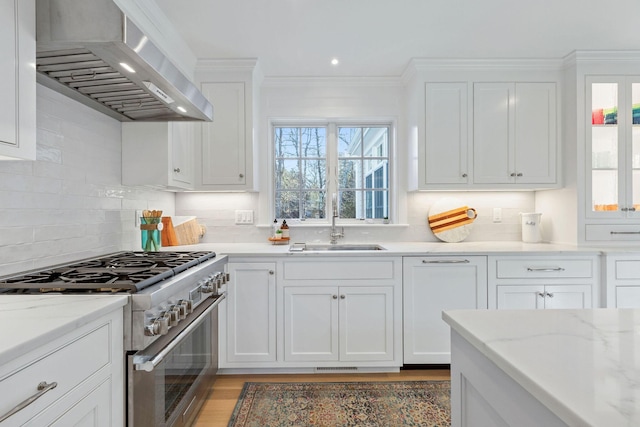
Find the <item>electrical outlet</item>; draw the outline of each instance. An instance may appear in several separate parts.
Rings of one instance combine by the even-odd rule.
[[[253,223],[254,219],[253,218],[253,210],[236,210],[235,213],[235,224],[240,225],[254,224]]]
[[[502,209],[500,208],[493,208],[493,222],[496,223],[501,223],[502,221]]]

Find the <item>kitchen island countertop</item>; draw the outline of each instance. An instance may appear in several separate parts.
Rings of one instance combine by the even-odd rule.
[[[640,309],[595,309],[590,310],[554,310],[444,311],[443,318],[453,330],[522,387],[566,424],[578,426],[640,426],[640,395],[638,387],[640,383]]]
[[[128,300],[128,295],[0,295],[0,344],[0,366],[80,327],[94,320],[127,304]]]

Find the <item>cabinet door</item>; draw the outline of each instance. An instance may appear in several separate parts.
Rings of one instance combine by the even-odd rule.
[[[640,286],[615,286],[615,308],[633,308],[637,309],[640,308]]]
[[[393,345],[394,341],[393,287],[377,286],[375,287],[339,287],[340,357],[340,361],[390,361],[394,359]]]
[[[442,311],[454,309],[474,309],[487,308],[487,266],[486,257],[407,257],[403,258],[404,310],[404,363],[429,363],[446,364],[450,363],[450,328],[442,319]]]
[[[592,308],[591,293],[591,287],[588,285],[546,285],[544,291],[544,307],[547,309],[583,309]]]
[[[171,124],[170,128],[171,136],[171,154],[170,175],[174,185],[179,185],[183,187],[188,188],[193,185],[193,173],[194,151],[193,151],[195,136],[195,128],[193,123],[185,122],[176,122]]]
[[[284,357],[285,361],[337,361],[339,357],[338,348],[339,344],[338,335],[338,287],[284,287],[284,316],[285,334],[284,341],[285,353]]]
[[[222,319],[226,318],[226,324],[221,320],[221,329],[225,330],[226,340],[226,349],[221,348],[221,354],[226,355],[226,362],[263,362],[276,360],[276,314],[275,263],[229,263],[228,267],[232,282],[228,286],[226,302],[221,309]]]
[[[557,145],[557,116],[555,83],[475,83],[474,88],[474,183],[483,184],[557,184],[557,161],[556,157]]]
[[[425,92],[426,100],[425,134],[424,171],[424,184],[465,184],[469,183],[467,120],[467,83],[427,83]]]
[[[556,182],[556,152],[557,148],[556,133],[556,90],[555,83],[515,83],[515,116],[515,163],[512,172],[516,172],[516,183],[549,184]]]
[[[0,55],[3,59],[0,69],[0,91],[2,98],[0,105],[0,159],[19,159],[36,160],[36,72],[34,67],[35,61],[35,0],[0,0]]]
[[[545,307],[545,300],[544,295],[545,287],[536,285],[499,285],[497,288],[497,309],[541,309]]]
[[[474,83],[474,90],[473,128],[474,146],[473,164],[474,172],[474,183],[485,184],[500,184],[513,182],[513,178],[509,175],[516,172],[510,169],[510,165],[514,164],[514,153],[513,142],[515,138],[515,129],[513,125],[515,117],[514,109],[510,108],[510,101],[513,97],[515,87],[514,83]]]
[[[200,185],[205,189],[225,189],[240,188],[247,184],[247,149],[245,109],[245,88],[244,83],[202,83],[202,90],[204,94],[214,107],[214,122],[200,124],[202,125],[202,134],[200,158]]]
[[[121,420],[111,418],[111,383],[107,380],[99,386],[81,400],[76,403],[52,423],[47,425],[54,427],[83,426],[84,427],[112,427],[122,425]],[[38,425],[40,417],[34,420],[34,425]],[[46,411],[42,416],[43,420],[47,418]]]

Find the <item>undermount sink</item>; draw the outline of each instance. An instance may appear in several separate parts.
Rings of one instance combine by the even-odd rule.
[[[290,246],[290,252],[329,251],[371,251],[385,250],[387,249],[377,244],[333,244],[335,245],[327,244],[313,244],[295,243]]]

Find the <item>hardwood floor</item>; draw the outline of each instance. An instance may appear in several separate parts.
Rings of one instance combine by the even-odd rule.
[[[369,374],[365,373],[349,374],[342,373],[332,374],[290,374],[256,375],[223,375],[219,376],[207,400],[201,410],[194,426],[199,427],[227,427],[229,420],[245,382],[338,382],[361,381],[403,381],[426,380],[450,380],[450,371],[446,369],[426,369],[424,370],[402,370],[397,373],[375,373]]]

